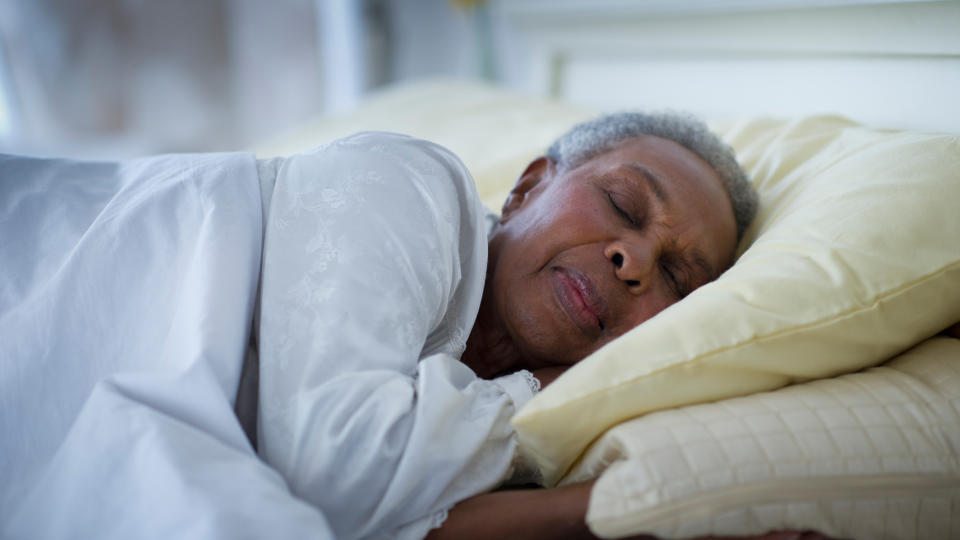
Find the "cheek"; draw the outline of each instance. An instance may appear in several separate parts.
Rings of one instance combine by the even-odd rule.
[[[577,218],[582,219],[598,220],[602,218],[603,201],[597,196],[596,189],[591,186],[579,186],[564,191],[553,201],[555,213]]]
[[[532,362],[531,366],[536,367],[539,360],[543,366],[572,361],[586,355],[584,348],[590,345],[569,330],[562,313],[555,307],[551,289],[542,272],[533,275],[521,276],[513,275],[503,276],[503,286],[499,288],[500,316],[514,343],[527,359]]]
[[[605,213],[602,204],[586,189],[567,190],[552,199],[546,200],[535,226],[538,238],[538,246],[548,250],[557,251],[585,243],[601,240],[610,228],[609,216]]]
[[[583,189],[569,189],[545,194],[536,201],[536,205],[528,209],[529,213],[522,219],[514,222],[515,248],[511,258],[519,267],[541,269],[557,256],[571,247],[600,240],[607,225],[604,221],[605,217],[602,207],[590,198],[590,193]]]

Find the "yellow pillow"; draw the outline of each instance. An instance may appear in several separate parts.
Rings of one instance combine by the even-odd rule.
[[[748,246],[734,266],[713,283],[707,285],[578,364],[531,401],[514,418],[523,451],[541,467],[547,485],[558,482],[595,438],[617,423],[651,411],[768,390],[799,381],[835,375],[879,364],[960,319],[960,137],[870,130],[836,117],[816,117],[790,123],[771,120],[748,121],[724,131],[760,192],[760,211],[741,246]]]

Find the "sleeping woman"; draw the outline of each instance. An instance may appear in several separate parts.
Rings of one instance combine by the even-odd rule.
[[[113,324],[159,346],[127,346],[135,359],[98,358],[95,347],[44,355],[36,350],[55,348],[60,321],[24,308],[45,287],[20,285],[17,277],[4,276],[0,309],[0,334],[24,360],[10,359],[2,377],[6,412],[0,416],[7,472],[19,480],[0,497],[0,512],[12,537],[257,537],[414,538],[445,534],[588,535],[583,519],[590,485],[528,492],[529,512],[480,497],[451,510],[458,502],[503,484],[536,482],[537,474],[519,455],[510,417],[565,369],[716,277],[732,264],[736,245],[755,213],[756,196],[731,151],[701,123],[685,116],[626,113],[599,118],[573,128],[523,171],[497,217],[486,212],[461,161],[431,142],[389,133],[360,133],[291,157],[253,162],[255,197],[239,179],[217,190],[246,190],[230,209],[255,199],[264,215],[258,293],[240,265],[230,268],[238,226],[228,225],[207,242],[217,254],[207,266],[170,263],[171,284],[197,280],[215,288],[239,279],[233,293],[191,289],[191,297],[138,324],[132,313],[76,317],[68,323],[100,339]],[[64,405],[56,390],[30,387],[26,357],[39,354],[47,365],[66,361],[100,383],[72,383],[75,405]],[[254,321],[250,350],[207,345],[228,334],[214,316],[224,306],[237,306],[236,320]],[[131,258],[90,260],[105,291],[120,281]],[[0,212],[2,232],[17,232],[12,224],[25,198],[7,198]],[[55,410],[63,428],[37,427],[40,401]],[[12,192],[10,173],[30,168],[11,158],[5,162],[0,194]],[[158,167],[153,162],[114,165],[110,171]],[[490,508],[508,509],[500,522],[490,519]],[[212,202],[197,203],[200,225]],[[90,294],[74,290],[71,308]],[[181,209],[168,214],[182,220],[194,215]],[[23,337],[27,325],[45,327]],[[168,299],[154,291],[159,307]]]
[[[746,228],[755,205],[751,190],[731,154],[699,125],[677,117],[619,115],[578,126],[525,169],[496,219],[487,219],[468,174],[453,155],[431,143],[395,135],[367,133],[339,140],[317,151],[283,161],[271,202],[266,237],[260,327],[259,452],[286,478],[295,493],[336,517],[330,523],[337,537],[370,535],[390,524],[410,523],[418,536],[443,520],[443,511],[465,496],[490,489],[519,469],[509,417],[562,370],[719,275],[732,261],[738,236]],[[331,181],[318,182],[316,171],[324,171]]]

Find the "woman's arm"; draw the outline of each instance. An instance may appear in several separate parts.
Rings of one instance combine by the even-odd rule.
[[[440,528],[432,530],[428,536],[428,540],[459,539],[463,540],[496,538],[501,539],[596,539],[587,528],[585,518],[593,481],[549,489],[535,489],[500,491],[481,495],[463,501],[451,510],[447,519]]]
[[[258,443],[261,456],[282,475],[294,494],[325,512],[335,537],[423,537],[440,513],[466,497],[492,489],[509,470],[516,442],[508,419],[533,394],[522,375],[491,381],[481,380],[458,359],[479,303],[486,263],[485,216],[466,170],[451,153],[432,143],[394,134],[369,133],[356,135],[286,160],[279,171],[266,232],[261,295]]]
[[[533,540],[540,539],[596,539],[587,526],[586,519],[590,493],[595,480],[551,489],[537,489],[502,491],[480,495],[463,501],[451,510],[447,519],[440,528],[431,531],[426,540],[439,540],[452,539],[463,540],[496,538],[501,539]],[[814,531],[773,531],[762,535],[746,537],[718,536],[700,537],[692,540],[832,540]],[[629,538],[633,540],[657,540],[655,536],[641,534]]]

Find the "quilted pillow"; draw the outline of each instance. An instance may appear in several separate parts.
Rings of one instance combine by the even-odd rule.
[[[815,530],[836,538],[957,538],[960,533],[960,459],[960,339],[935,337],[880,367],[835,378],[796,385],[771,392],[657,412],[616,426],[597,441],[570,475],[569,481],[595,477],[603,471],[592,492],[587,521],[594,534],[611,537],[649,533],[666,538],[685,538],[706,535],[753,535],[772,530]]]
[[[720,277],[576,365],[526,405],[514,418],[523,451],[540,467],[547,485],[559,482],[594,439],[619,422],[653,411],[769,390],[793,383],[858,370],[887,360],[960,319],[960,137],[870,130],[837,117],[815,117],[792,122],[757,120],[730,127],[724,134],[753,178],[760,195],[760,213],[741,244],[742,254],[734,266]]]

